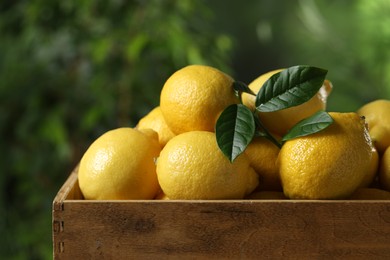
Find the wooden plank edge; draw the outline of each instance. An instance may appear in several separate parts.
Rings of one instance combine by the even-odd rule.
[[[371,204],[381,204],[390,205],[390,200],[312,200],[280,199],[246,199],[238,200],[240,199],[232,200],[234,199],[224,200],[152,200],[96,200],[74,199],[66,199],[66,203],[69,204],[79,203],[82,204],[124,204],[128,203],[129,205],[134,204],[149,204],[153,203],[162,204],[216,204],[251,204],[272,203],[279,204],[277,203],[288,204],[298,204],[305,205],[312,204],[316,205],[331,204]]]
[[[56,195],[53,201],[53,211],[63,210],[63,203],[66,199],[71,191],[74,187],[78,180],[78,167],[77,165],[68,178],[62,186]]]
[[[61,239],[61,235],[64,231],[64,222],[61,214],[64,210],[64,202],[70,193],[74,188],[78,181],[78,167],[77,165],[68,178],[62,186],[56,195],[53,201],[52,208],[52,235],[53,255],[53,259],[57,259],[58,254],[62,253],[64,250],[64,243]]]

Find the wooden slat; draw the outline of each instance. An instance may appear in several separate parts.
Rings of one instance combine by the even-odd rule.
[[[216,201],[204,202],[184,201],[106,202],[66,201],[60,218],[64,220],[63,232],[58,233],[56,240],[63,242],[61,250],[55,253],[55,259],[136,259],[141,257],[154,258],[169,257],[182,258],[186,257],[229,258],[256,258],[261,257],[307,259],[320,258],[332,258],[390,259],[390,204],[381,202],[325,202],[313,201],[309,202],[285,201]]]
[[[53,255],[55,256],[63,251],[64,246],[64,242],[62,241],[61,236],[64,231],[64,219],[62,215],[64,209],[64,204],[67,199],[82,199],[82,194],[79,188],[78,181],[78,165],[70,175],[57,194],[53,201],[52,208],[52,229],[53,251]],[[66,223],[72,224],[72,220]]]
[[[311,259],[390,259],[390,201],[307,201],[285,200],[240,200],[218,201],[89,201],[83,200],[78,185],[76,168],[62,187],[53,201],[53,259],[134,259],[147,258],[151,259],[224,258],[232,258]]]
[[[81,191],[80,190],[78,184],[78,165],[72,172],[66,181],[60,189],[53,201],[53,209],[60,209],[62,206],[63,202],[67,199],[82,199]]]

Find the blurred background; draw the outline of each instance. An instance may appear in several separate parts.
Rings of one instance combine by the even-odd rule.
[[[333,82],[334,88],[328,103],[328,111],[354,111],[367,102],[380,98],[390,99],[390,0],[384,0],[300,0],[194,1],[184,0],[112,1],[72,0],[62,1],[40,0],[10,0],[0,2],[0,195],[0,259],[52,259],[51,224],[51,205],[54,197],[91,142],[106,131],[121,126],[135,126],[138,120],[159,103],[159,93],[166,79],[175,71],[189,64],[205,64],[216,67],[241,81],[249,83],[259,75],[270,70],[303,64],[329,69],[327,78]]]

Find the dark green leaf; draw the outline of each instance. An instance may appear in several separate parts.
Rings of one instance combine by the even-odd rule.
[[[324,129],[333,123],[333,119],[332,118],[327,112],[323,111],[319,111],[310,117],[303,120],[299,122],[293,127],[290,130],[282,139],[283,142],[297,137],[310,135],[311,134],[316,133]]]
[[[270,112],[280,110],[299,105],[307,101],[316,94],[321,87],[325,79],[328,70],[309,66],[294,66],[275,74],[268,79],[260,89],[256,97],[256,109],[261,112]]]
[[[237,92],[241,94],[243,92],[250,94],[255,96],[256,94],[249,88],[247,84],[244,83],[239,81],[235,81],[233,84],[233,89]]]
[[[251,141],[254,135],[255,131],[255,124],[252,113],[249,108],[241,104],[233,104],[226,108],[221,114],[217,121],[216,126],[216,137],[218,145],[220,149],[227,158],[232,162],[243,152]]]

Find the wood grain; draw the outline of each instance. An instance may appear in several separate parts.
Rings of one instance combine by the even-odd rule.
[[[193,201],[91,201],[81,200],[78,188],[73,186],[77,184],[77,173],[73,173],[63,188],[53,202],[53,253],[55,259],[182,259],[186,258],[199,259],[207,258],[216,259],[227,258],[250,259],[254,258],[289,259],[390,259],[390,201],[309,201],[275,200]]]

